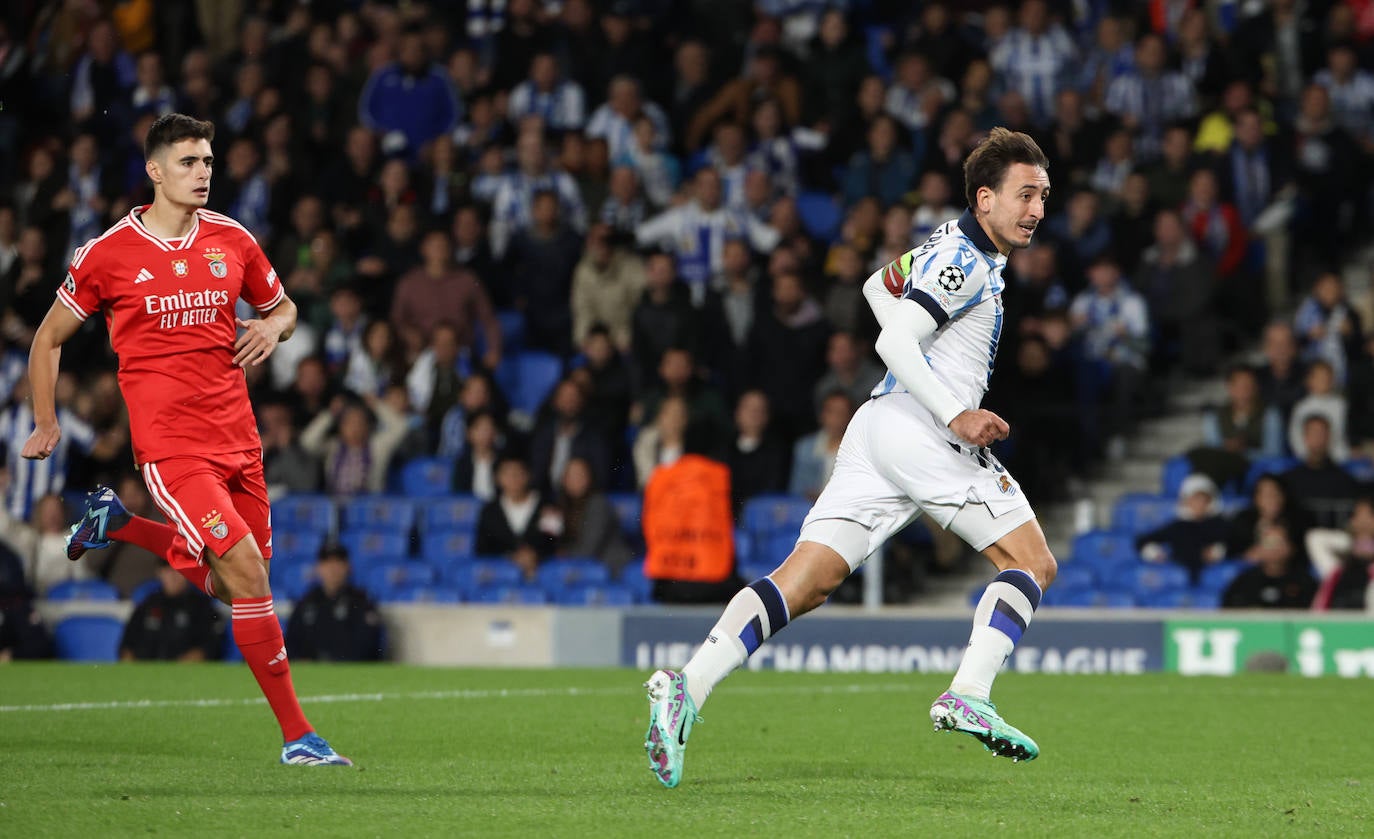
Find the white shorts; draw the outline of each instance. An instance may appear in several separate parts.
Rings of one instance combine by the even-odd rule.
[[[956,448],[923,407],[907,394],[892,394],[867,401],[857,410],[843,437],[832,476],[803,523],[798,541],[815,541],[837,550],[853,570],[892,536],[923,513],[940,526],[954,533],[980,552],[1035,516],[1015,478],[986,450],[975,450],[966,445]]]

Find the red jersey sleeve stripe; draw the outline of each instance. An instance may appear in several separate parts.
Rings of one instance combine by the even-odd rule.
[[[269,301],[256,307],[260,313],[264,313],[268,312],[280,304],[285,297],[284,287],[279,280],[276,284],[276,292]]]
[[[58,300],[71,311],[73,315],[83,322],[88,319],[89,315],[64,288],[59,288],[57,295]]]

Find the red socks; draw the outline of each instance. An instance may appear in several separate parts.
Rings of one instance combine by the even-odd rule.
[[[178,542],[179,533],[173,526],[137,516],[131,516],[129,521],[122,527],[109,530],[107,535],[111,538],[139,546],[163,558],[175,570],[187,579],[191,584],[211,597],[215,597],[210,577],[211,570],[208,564],[196,563]],[[173,561],[179,555],[180,561]]]
[[[284,742],[296,740],[313,730],[300,708],[293,686],[281,629],[273,609],[271,596],[234,599],[232,603],[232,629],[235,641],[281,726]]]

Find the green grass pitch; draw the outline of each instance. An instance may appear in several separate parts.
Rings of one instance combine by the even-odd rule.
[[[1156,675],[1125,677],[1004,675],[996,696],[1006,717],[1039,740],[1043,757],[1025,765],[993,758],[968,736],[931,732],[927,703],[945,687],[948,676],[739,673],[717,690],[692,737],[682,787],[665,791],[650,774],[641,745],[648,712],[639,685],[646,674],[623,670],[513,671],[297,665],[294,678],[308,716],[338,749],[358,761],[355,769],[279,767],[275,724],[242,665],[0,666],[0,835],[11,837],[168,835],[483,836],[731,836],[1054,836],[1374,836],[1374,762],[1369,761],[1369,682],[1266,675],[1221,679]]]

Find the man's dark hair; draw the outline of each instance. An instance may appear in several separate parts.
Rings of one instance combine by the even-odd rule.
[[[1047,157],[1034,140],[1026,134],[998,127],[991,130],[986,138],[977,146],[964,163],[965,195],[969,209],[976,209],[978,189],[987,187],[995,191],[1000,187],[1010,167],[1015,164],[1022,163],[1048,170],[1049,166]]]
[[[145,160],[150,160],[165,147],[187,139],[202,139],[213,141],[215,130],[213,122],[199,120],[187,115],[176,113],[170,113],[157,118],[149,128],[144,144]]]

